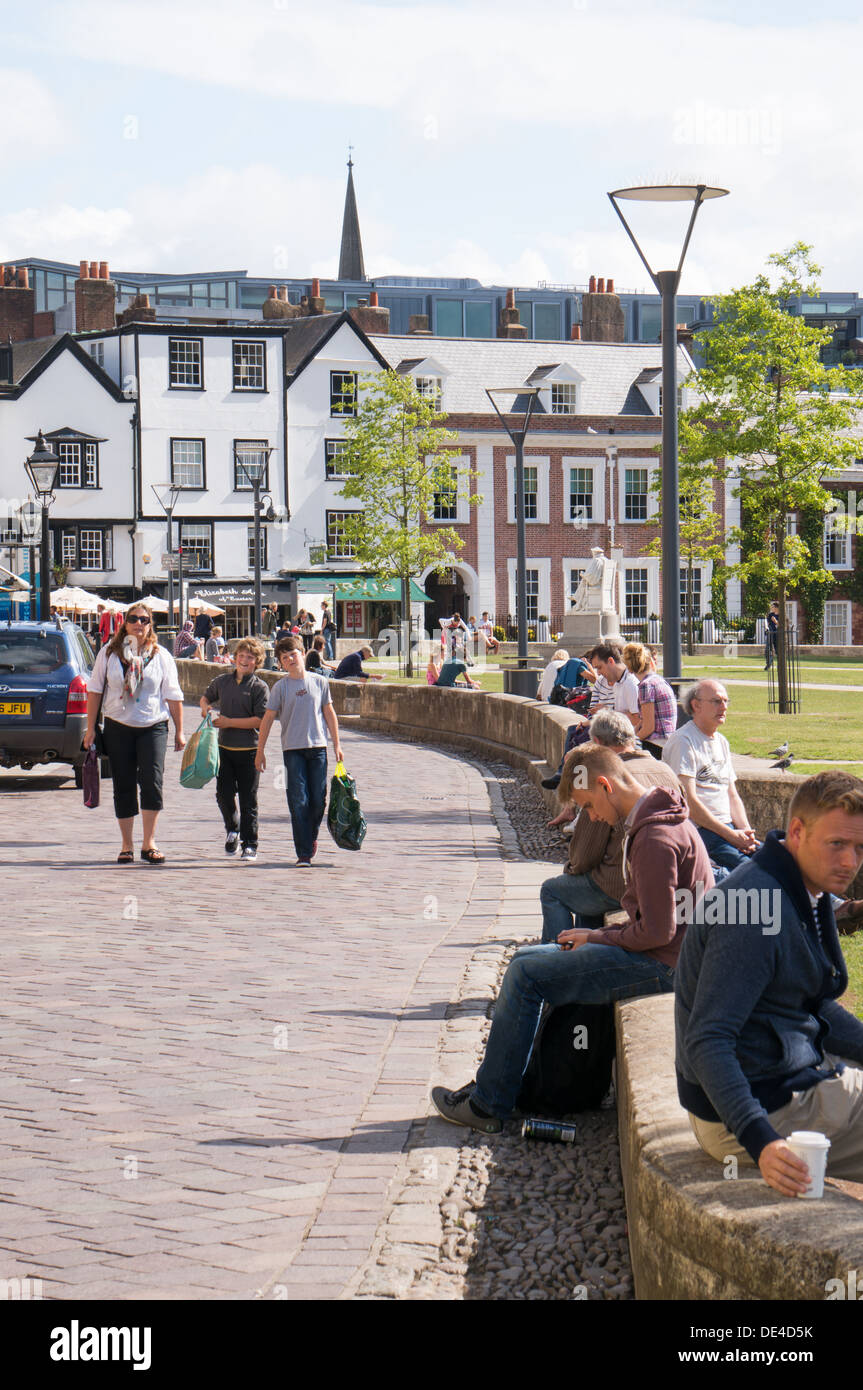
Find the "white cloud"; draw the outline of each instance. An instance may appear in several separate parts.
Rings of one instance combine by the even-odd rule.
[[[68,138],[69,116],[61,112],[57,102],[49,87],[32,73],[18,69],[0,68],[0,89],[3,95],[3,134],[0,143],[0,169],[23,164],[46,151],[61,148]]]

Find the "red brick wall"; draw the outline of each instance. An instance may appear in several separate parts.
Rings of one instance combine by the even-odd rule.
[[[34,338],[34,325],[35,291],[31,288],[12,287],[4,286],[0,288],[0,340],[24,341]]]
[[[75,281],[76,327],[78,332],[111,330],[115,327],[115,286],[112,281],[95,278]]]

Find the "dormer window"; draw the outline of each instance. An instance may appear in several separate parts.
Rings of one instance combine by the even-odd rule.
[[[442,396],[443,383],[441,376],[417,375],[415,381],[417,392],[423,399],[435,405],[439,404]]]
[[[576,383],[572,382],[554,381],[551,385],[551,414],[577,414],[577,396],[578,388]]]

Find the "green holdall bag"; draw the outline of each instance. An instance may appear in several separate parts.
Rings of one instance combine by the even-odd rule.
[[[367,828],[356,793],[355,780],[348,776],[343,763],[338,761],[331,784],[327,820],[328,830],[338,847],[348,850],[360,850]]]
[[[209,713],[191,737],[184,750],[180,778],[181,785],[187,788],[199,789],[205,786],[218,774],[220,758],[217,732],[212,723]]]

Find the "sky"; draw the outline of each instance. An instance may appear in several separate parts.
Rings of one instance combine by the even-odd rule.
[[[714,294],[754,279],[768,255],[801,239],[812,244],[826,290],[860,290],[863,183],[857,176],[862,119],[858,90],[863,18],[859,1],[607,0],[321,0],[32,0],[4,14],[0,72],[5,127],[0,150],[0,261],[36,256],[67,261],[108,260],[112,270],[242,270],[265,277],[336,276],[349,145],[351,145],[367,275],[462,275],[501,285],[584,284],[591,274],[614,278],[618,289],[649,289],[648,278],[605,195],[634,183],[707,182],[730,190],[700,211],[680,290]],[[665,208],[630,202],[632,224],[655,270],[676,266],[682,238],[682,205]]]

